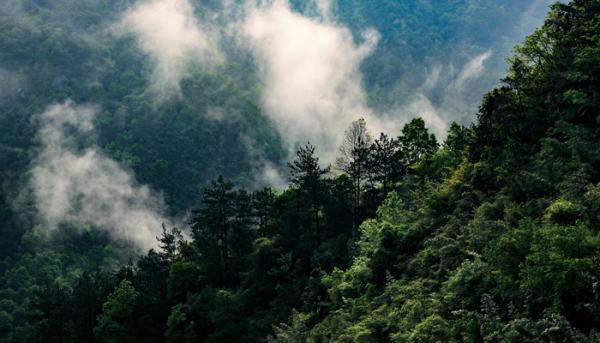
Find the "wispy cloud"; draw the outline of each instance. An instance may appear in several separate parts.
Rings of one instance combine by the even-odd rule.
[[[142,51],[150,56],[154,65],[151,86],[153,91],[160,96],[159,100],[173,95],[180,96],[180,82],[184,77],[189,66],[194,65],[211,68],[223,62],[223,55],[220,50],[218,33],[208,25],[204,25],[198,21],[194,13],[194,9],[188,0],[152,0],[140,3],[125,12],[120,21],[114,28],[118,34],[133,33]]]
[[[246,18],[238,26],[240,34],[246,41],[258,60],[264,85],[262,103],[266,112],[277,126],[291,152],[297,144],[302,144],[309,140],[318,146],[320,154],[326,163],[333,161],[343,132],[350,122],[360,117],[365,117],[370,124],[375,127],[381,123],[381,119],[374,115],[366,104],[366,95],[362,85],[362,76],[359,69],[361,63],[373,50],[379,39],[378,32],[365,29],[360,42],[356,42],[349,30],[330,21],[327,15],[310,18],[293,11],[288,2],[279,0],[271,3],[251,6]],[[320,9],[329,8],[326,2],[322,2]]]
[[[481,76],[485,70],[484,63],[488,60],[491,55],[491,51],[488,51],[476,56],[467,62],[463,67],[458,75],[456,79],[450,86],[462,91],[464,87],[468,82],[473,80]]]
[[[406,98],[404,103],[398,106],[394,111],[415,116],[421,116],[439,139],[445,139],[448,123],[453,120],[460,122],[463,118],[471,118],[473,114],[472,102],[478,100],[480,95],[472,90],[471,84],[478,81],[486,72],[486,63],[492,54],[491,49],[471,58],[462,66],[457,66],[450,64],[446,65],[438,64],[431,67],[429,72],[425,75],[421,86],[416,88],[412,95]]]
[[[105,156],[94,147],[79,151],[74,146],[74,137],[92,135],[94,128],[93,121],[98,109],[92,106],[78,106],[68,100],[66,103],[49,106],[45,112],[37,116],[41,126],[38,134],[42,147],[33,167],[31,184],[36,200],[36,205],[43,228],[51,232],[63,224],[70,224],[80,228],[91,226],[109,232],[114,238],[132,242],[142,249],[148,249],[156,246],[156,238],[163,223],[170,225],[170,221],[162,215],[164,206],[161,198],[152,193],[149,187],[137,184],[131,172],[125,170],[113,160]]]

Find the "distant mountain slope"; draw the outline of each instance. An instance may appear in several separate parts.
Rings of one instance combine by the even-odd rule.
[[[119,20],[129,1],[14,1],[0,5],[0,76],[2,83],[0,102],[0,175],[1,179],[0,202],[4,204],[0,212],[2,236],[1,255],[9,254],[18,242],[20,229],[25,223],[17,223],[21,214],[11,212],[11,205],[27,181],[26,173],[39,146],[35,137],[38,126],[32,117],[44,111],[47,106],[70,99],[80,104],[95,104],[101,108],[94,134],[84,139],[83,145],[95,143],[125,167],[134,171],[139,182],[149,184],[157,191],[163,192],[171,213],[183,212],[199,201],[201,190],[206,181],[222,174],[244,183],[253,180],[262,160],[279,164],[284,155],[278,136],[261,113],[257,96],[251,92],[254,82],[250,65],[231,64],[216,72],[190,68],[181,86],[183,96],[158,104],[148,90],[152,61],[138,49],[131,35],[113,35],[111,26]],[[246,74],[243,79],[235,75]]]
[[[152,56],[139,49],[132,35],[114,35],[114,27],[125,11],[138,2],[126,0],[97,1],[51,0],[19,0],[0,4],[0,128],[0,175],[2,179],[1,203],[10,204],[22,189],[38,142],[35,138],[37,128],[30,117],[42,112],[48,105],[70,99],[80,104],[91,103],[99,105],[102,109],[97,119],[95,136],[87,137],[83,144],[96,143],[104,152],[135,173],[137,180],[163,193],[171,213],[180,213],[199,201],[202,188],[208,180],[222,174],[243,184],[261,177],[263,165],[281,166],[286,154],[280,134],[263,114],[258,71],[250,56],[231,40],[222,42],[229,62],[211,71],[198,67],[187,69],[181,84],[182,97],[157,104],[148,89],[152,72]],[[471,60],[491,49],[490,61],[500,61],[510,47],[506,45],[520,28],[522,17],[535,2],[509,1],[499,3],[486,1],[399,2],[393,1],[333,1],[331,9],[333,20],[352,29],[357,36],[365,28],[374,27],[382,36],[375,52],[361,67],[371,105],[400,114],[400,118],[423,114],[418,112],[455,107],[441,115],[447,119],[469,118],[473,113],[463,113],[463,109],[472,109],[482,87],[488,87],[497,77],[487,69],[473,80],[457,95],[446,88],[460,77],[460,70]],[[195,16],[217,25],[229,25],[226,18],[213,19],[213,14],[224,10],[223,3],[194,1]],[[9,205],[4,205],[0,217],[7,242],[0,245],[15,247],[15,227],[21,227]],[[306,2],[295,2],[296,8],[310,15]],[[496,71],[504,67],[491,66],[491,70]],[[531,12],[533,18],[542,16]],[[422,93],[426,99],[417,96]]]
[[[514,46],[543,21],[549,5],[556,1],[550,0],[520,1],[516,0],[494,1],[490,0],[386,1],[341,0],[332,2],[333,11],[340,21],[356,32],[367,27],[374,27],[383,37],[374,53],[364,62],[363,71],[372,106],[385,109],[428,110],[422,106],[406,106],[419,94],[424,95],[443,119],[447,121],[455,120],[467,124],[472,120],[482,94],[497,84],[506,69],[505,59],[509,57]],[[482,68],[461,81],[461,71],[476,63],[479,57]]]

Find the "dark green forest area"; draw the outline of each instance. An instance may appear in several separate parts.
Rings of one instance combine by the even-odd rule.
[[[71,37],[63,33],[85,24],[90,33],[128,1],[64,1],[64,11],[80,10],[67,22],[52,1],[28,1],[28,21],[16,21],[5,15],[0,23],[0,66],[23,75],[36,75],[37,82],[13,89],[0,103],[0,342],[600,342],[600,0],[577,0],[552,6],[544,24],[516,48],[500,85],[484,95],[473,123],[467,127],[453,121],[444,140],[438,140],[419,117],[407,122],[399,133],[370,132],[369,123],[360,118],[349,124],[336,162],[329,166],[319,162],[318,148],[309,142],[288,157],[272,124],[261,113],[252,59],[242,54],[213,74],[196,69],[181,84],[184,97],[155,106],[148,98],[145,62],[127,36],[90,43],[83,35]],[[139,181],[163,190],[169,213],[178,214],[193,206],[188,228],[164,226],[156,248],[140,256],[126,243],[114,241],[106,232],[65,227],[48,239],[37,230],[32,200],[23,195],[33,152],[40,147],[30,118],[52,102],[70,100],[103,104],[95,123],[98,135],[86,138],[135,174]],[[265,187],[253,178],[256,157],[244,143],[248,139],[288,176],[289,186],[283,189]],[[493,2],[443,1],[439,26],[468,30],[449,9],[469,3],[476,18],[477,8]],[[360,17],[375,19],[376,1],[344,6],[342,0],[337,6],[355,11],[341,16],[358,24]],[[386,102],[389,95],[379,93],[394,82],[367,71],[370,100]],[[452,42],[441,34],[410,45],[416,62],[428,46],[442,47]],[[390,51],[370,58],[363,67],[411,68],[411,64],[397,66]],[[232,115],[228,120],[216,121],[196,115],[214,106],[226,108]],[[502,11],[486,25],[500,27],[509,15]],[[380,7],[401,6],[401,2],[382,1]],[[400,37],[378,28],[392,42]],[[419,13],[407,17],[419,23]],[[488,37],[473,37],[483,45]]]

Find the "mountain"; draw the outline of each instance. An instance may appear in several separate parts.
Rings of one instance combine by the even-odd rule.
[[[414,2],[331,2],[326,14],[316,11],[315,3],[293,2],[295,9],[326,29],[334,28],[342,33],[341,44],[354,45],[342,35],[348,29],[358,42],[364,30],[374,29],[380,37],[376,46],[365,56],[348,62],[348,68],[360,67],[361,72],[350,71],[339,80],[330,90],[332,102],[353,102],[362,91],[352,91],[340,99],[337,87],[349,83],[355,88],[364,86],[368,104],[343,106],[307,117],[306,123],[295,122],[291,130],[282,129],[290,119],[321,105],[308,100],[295,112],[280,116],[300,94],[308,89],[316,90],[314,97],[323,96],[323,84],[308,84],[287,90],[281,106],[270,107],[263,93],[286,86],[287,68],[280,80],[272,85],[262,76],[257,59],[235,34],[224,32],[244,19],[238,7],[230,8],[226,3],[177,1],[165,13],[173,22],[161,22],[180,40],[164,35],[146,36],[151,30],[140,3],[124,0],[102,1],[53,1],[19,0],[0,6],[2,33],[0,39],[0,76],[3,86],[0,98],[2,188],[0,199],[2,206],[2,256],[8,256],[16,249],[20,235],[35,223],[24,220],[12,209],[26,186],[39,144],[38,128],[33,118],[46,110],[48,106],[66,101],[98,106],[94,132],[82,145],[93,145],[134,175],[137,183],[146,184],[162,195],[169,215],[180,215],[199,203],[203,186],[218,175],[223,175],[241,184],[283,184],[286,178],[283,167],[295,145],[310,140],[336,154],[336,138],[342,135],[344,127],[371,107],[379,115],[387,115],[396,126],[414,116],[422,116],[442,136],[449,121],[456,120],[465,124],[472,118],[480,95],[496,83],[504,68],[502,60],[532,22],[541,21],[546,3],[514,1],[498,4],[474,1]],[[201,31],[218,31],[220,53],[227,62],[207,67],[207,51],[188,41],[203,36],[184,24],[179,28],[176,20],[198,20]],[[311,136],[316,126],[329,127],[319,136]],[[344,117],[322,121],[323,116],[333,117],[344,111]],[[339,62],[325,59],[325,64],[334,69]],[[153,44],[171,44],[167,50]],[[341,54],[353,53],[353,45]],[[163,10],[157,6],[148,10]]]
[[[309,341],[416,342],[459,341],[598,341],[598,247],[600,160],[598,153],[598,24],[600,2],[579,0],[553,5],[544,24],[516,48],[505,73],[502,60],[545,11],[545,1],[375,1],[280,1],[265,3],[172,0],[130,1],[21,0],[0,5],[0,257],[0,336],[2,341],[133,341],[288,342]]]

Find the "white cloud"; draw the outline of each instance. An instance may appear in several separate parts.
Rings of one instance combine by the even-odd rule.
[[[481,76],[485,70],[484,63],[488,60],[491,55],[491,51],[489,50],[477,56],[476,56],[467,62],[463,67],[455,81],[452,86],[458,88],[456,89],[461,90],[464,88],[465,84]]]
[[[188,66],[195,64],[207,68],[211,68],[221,63],[223,58],[218,46],[218,34],[207,25],[203,25],[196,19],[192,5],[186,0],[152,0],[141,2],[126,12],[116,27],[118,33],[128,32],[135,34],[140,48],[152,58],[154,65],[152,84],[152,90],[163,97],[174,95],[180,95],[180,82],[185,75]]]
[[[285,189],[288,183],[287,179],[273,163],[265,159],[260,159],[262,160],[257,161],[257,172],[255,173],[255,177],[254,184],[260,187],[273,187],[277,189]]]
[[[38,116],[41,126],[38,134],[43,147],[36,159],[32,174],[32,186],[36,201],[36,205],[44,228],[51,232],[62,224],[69,224],[81,227],[88,225],[107,231],[115,238],[132,242],[142,249],[156,248],[157,242],[155,237],[159,235],[162,224],[171,225],[170,221],[162,215],[164,208],[161,198],[155,196],[147,186],[137,185],[134,176],[120,167],[116,162],[103,155],[93,147],[80,152],[70,147],[71,141],[66,134],[66,130],[74,130],[80,135],[88,135],[94,132],[93,120],[98,110],[93,106],[77,106],[69,101],[62,104],[52,105],[43,113]]]
[[[317,9],[320,15],[321,13],[322,17],[328,20],[331,20],[332,16],[333,6],[332,0],[315,0]]]
[[[457,67],[451,64],[445,65],[440,64],[432,66],[428,74],[424,76],[423,84],[416,89],[414,93],[406,99],[406,103],[399,105],[395,111],[413,116],[421,116],[439,140],[445,139],[448,123],[453,120],[460,121],[465,118],[470,120],[472,115],[472,107],[473,101],[479,101],[480,94],[474,93],[471,84],[478,81],[486,72],[485,64],[493,53],[489,50],[470,58],[464,65]]]
[[[245,134],[240,134],[240,140],[246,149],[251,166],[253,178],[251,184],[253,189],[259,189],[263,187],[273,187],[281,189],[285,188],[287,184],[287,179],[277,167],[277,165],[267,158],[264,151],[255,139]]]
[[[309,18],[292,11],[288,2],[284,0],[278,0],[266,5],[251,6],[246,18],[238,27],[243,38],[247,41],[259,63],[264,82],[263,99],[263,108],[277,126],[292,152],[296,144],[305,144],[308,140],[317,145],[321,159],[328,163],[334,160],[344,130],[354,120],[363,116],[372,128],[379,130],[382,120],[377,118],[367,106],[365,92],[362,86],[362,76],[359,69],[361,63],[373,50],[379,39],[378,33],[372,30],[366,30],[363,34],[361,43],[357,43],[348,29],[331,22],[326,14],[316,18]],[[330,8],[327,1],[319,1],[321,10]]]
[[[423,84],[420,89],[426,90],[430,90],[436,87],[440,82],[443,75],[442,74],[443,69],[444,69],[442,65],[435,65],[432,69],[427,75]]]

